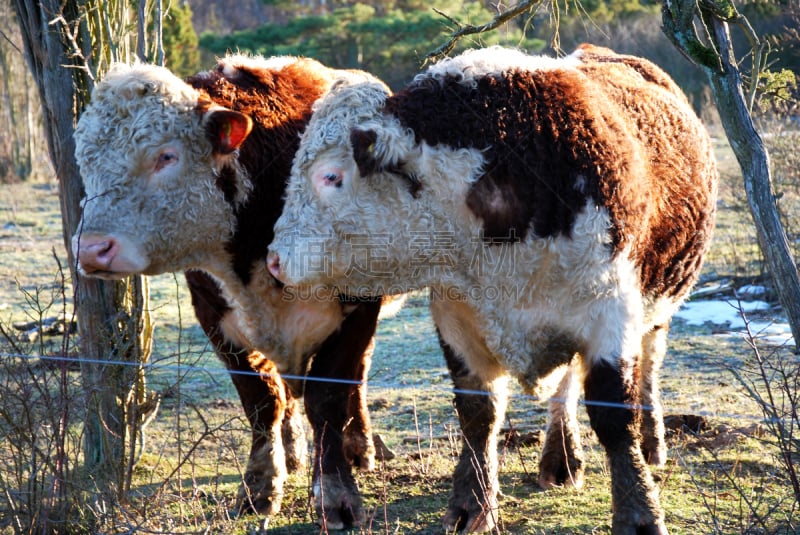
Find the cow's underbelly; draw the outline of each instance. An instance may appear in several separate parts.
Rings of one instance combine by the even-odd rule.
[[[482,316],[482,312],[464,300],[450,300],[433,298],[431,302],[432,315],[443,339],[465,363],[472,373],[488,383],[507,373],[515,376],[528,393],[548,397],[555,385],[549,380],[557,370],[570,363],[580,348],[578,341],[555,326],[555,322],[544,321],[533,328],[528,321],[514,320],[511,311],[507,311],[505,325]],[[488,332],[494,328],[500,328],[502,332]],[[561,375],[555,373],[557,380]]]
[[[641,348],[641,339],[647,327],[644,320],[644,303],[637,284],[626,276],[631,267],[621,260],[610,263],[606,272],[592,281],[565,280],[560,284],[516,302],[481,303],[480,313],[489,333],[487,345],[501,363],[528,388],[535,388],[541,380],[559,367],[570,362],[577,352],[588,367],[599,360],[615,364],[621,359],[626,360],[635,359]]]

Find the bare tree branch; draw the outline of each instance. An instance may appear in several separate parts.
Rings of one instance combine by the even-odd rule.
[[[8,36],[4,31],[0,30],[0,35],[4,40],[8,42],[10,46],[20,54],[23,54],[23,52]]]
[[[499,13],[489,22],[485,24],[477,26],[469,24],[464,25],[452,17],[435,8],[434,10],[453,24],[456,29],[451,35],[449,40],[445,43],[425,56],[423,64],[427,64],[440,59],[448,55],[453,49],[461,38],[466,36],[479,34],[491,31],[503,25],[512,19],[537,8],[542,4],[543,0],[521,0],[513,7]]]
[[[156,64],[161,66],[165,66],[165,53],[163,43],[163,24],[164,10],[162,4],[162,0],[157,0],[155,7],[155,13],[153,17],[155,27],[154,31]]]

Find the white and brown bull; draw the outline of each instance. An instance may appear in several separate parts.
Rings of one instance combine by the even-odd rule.
[[[362,522],[366,516],[350,465],[371,469],[375,456],[365,398],[365,383],[381,301],[372,298],[345,300],[317,295],[317,299],[287,299],[282,287],[267,271],[264,255],[283,204],[284,190],[299,137],[311,114],[311,104],[325,92],[336,77],[375,81],[369,74],[331,70],[312,60],[286,57],[267,59],[232,55],[219,61],[216,68],[181,81],[164,68],[143,65],[114,67],[93,91],[91,104],[82,115],[76,129],[76,155],[84,181],[86,197],[73,247],[83,275],[114,279],[130,274],[153,274],[185,270],[197,318],[230,372],[252,429],[252,446],[239,500],[239,510],[270,514],[279,510],[287,469],[301,465],[307,448],[296,400],[302,394],[314,435],[313,489],[317,513],[331,529]],[[283,382],[278,373],[321,378],[308,389],[301,380]]]
[[[711,239],[715,209],[717,175],[708,134],[675,84],[651,62],[585,44],[568,57],[552,60],[498,47],[472,51],[432,66],[392,97],[379,84],[342,82],[317,104],[296,156],[283,213],[277,222],[268,260],[271,273],[288,285],[330,287],[348,295],[372,296],[430,287],[433,315],[458,389],[484,391],[489,395],[457,396],[456,403],[463,433],[463,448],[444,520],[447,528],[479,532],[492,529],[497,520],[496,431],[505,409],[507,376],[515,376],[529,392],[577,359],[591,425],[607,454],[612,480],[613,534],[666,533],[664,515],[646,457],[661,463],[664,453],[658,440],[660,420],[655,374],[665,354],[668,323],[696,280]]]

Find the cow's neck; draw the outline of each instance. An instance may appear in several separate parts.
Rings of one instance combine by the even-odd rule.
[[[249,267],[246,281],[241,277],[234,258],[226,246],[216,258],[209,259],[202,268],[209,273],[218,281],[223,295],[232,310],[223,320],[221,327],[226,338],[242,347],[257,349],[275,363],[282,374],[304,375],[308,359],[325,339],[333,333],[343,320],[343,309],[339,300],[332,295],[328,297],[315,293],[312,298],[287,292],[270,274],[265,261],[255,261]]]

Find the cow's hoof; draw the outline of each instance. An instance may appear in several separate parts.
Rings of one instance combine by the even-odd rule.
[[[371,471],[375,469],[376,449],[371,434],[365,434],[345,431],[343,437],[342,448],[345,457],[350,464],[362,471]]]
[[[620,521],[614,519],[612,527],[612,535],[669,535],[663,520],[646,521],[642,520],[638,522]]]
[[[313,486],[313,499],[317,517],[317,523],[325,529],[330,530],[340,530],[362,525],[366,520],[366,513],[363,507],[362,498],[354,480],[350,481],[343,481],[340,477],[331,475],[323,475]]]
[[[250,478],[246,475],[245,482],[240,486],[237,497],[236,508],[238,514],[242,515],[255,513],[268,517],[279,512],[281,506],[282,496],[282,487],[277,489],[268,482],[259,484],[252,481],[248,483],[248,479],[253,479],[252,475]]]
[[[387,461],[396,458],[396,454],[390,449],[386,445],[379,434],[373,434],[373,441],[375,446],[376,454],[376,459],[383,461]]]
[[[496,510],[479,509],[474,511],[469,511],[463,508],[450,506],[445,514],[443,521],[444,528],[446,533],[483,533],[494,531],[497,523]]]
[[[584,471],[582,459],[572,456],[568,460],[562,455],[544,453],[539,466],[540,472],[538,484],[541,488],[546,490],[558,486],[572,487],[579,489],[583,486],[584,478]]]

